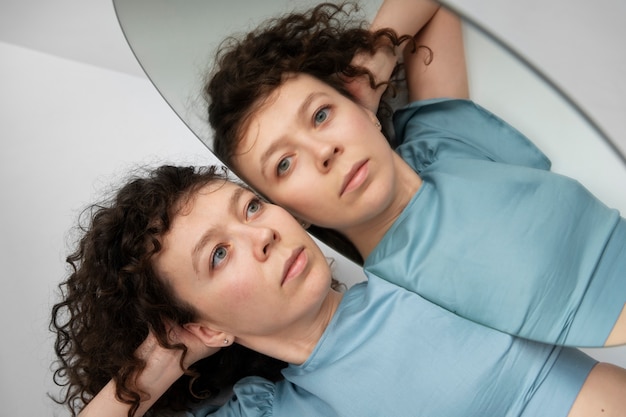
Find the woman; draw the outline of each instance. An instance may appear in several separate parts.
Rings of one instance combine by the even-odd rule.
[[[216,154],[257,190],[307,223],[335,230],[352,242],[364,260],[365,270],[416,292],[431,301],[463,317],[506,333],[543,342],[575,346],[600,346],[626,343],[626,222],[616,210],[609,209],[575,181],[549,172],[550,162],[526,137],[493,114],[469,101],[459,20],[443,9],[437,9],[421,28],[412,32],[405,24],[400,33],[417,33],[415,40],[417,47],[404,54],[410,104],[395,115],[395,136],[401,143],[394,153],[380,131],[380,125],[371,108],[379,92],[374,90],[363,100],[363,83],[349,78],[360,73],[349,64],[353,56],[373,71],[372,78],[384,80],[390,67],[386,39],[397,39],[387,31],[370,33],[343,22],[343,9],[324,4],[302,15],[291,15],[270,22],[238,41],[232,41],[219,51],[216,67],[206,87]],[[347,89],[357,94],[362,104],[351,98]],[[413,8],[406,6],[403,15],[410,16]]]
[[[247,416],[378,416],[382,415],[511,416],[616,416],[625,409],[626,369],[598,363],[575,349],[541,344],[507,335],[462,319],[408,291],[375,277],[342,293],[331,288],[332,278],[327,260],[300,224],[283,208],[262,202],[254,193],[231,182],[213,168],[202,170],[165,166],[126,183],[109,202],[95,205],[77,250],[69,259],[74,271],[63,285],[66,298],[53,309],[53,326],[58,330],[57,349],[61,362],[57,377],[70,376],[68,403],[82,409],[81,416],[142,416],[171,384],[188,371],[186,366],[205,356],[220,358],[204,369],[213,380],[211,386],[227,387],[237,375],[246,376],[234,385],[234,396],[222,406],[203,403],[193,409],[192,415]],[[258,351],[255,361],[246,360],[241,351]],[[242,358],[244,369],[237,369],[229,362]],[[227,377],[219,376],[219,371],[228,371]]]

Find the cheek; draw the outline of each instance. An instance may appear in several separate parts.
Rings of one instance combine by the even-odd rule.
[[[373,132],[378,131],[374,123],[367,114],[358,109],[352,109],[348,112],[344,113],[346,119],[342,118],[341,123],[338,127],[337,133],[343,135],[347,138],[352,138],[359,140],[358,136],[363,134],[366,132]]]
[[[251,287],[235,277],[226,274],[219,277],[220,283],[214,282],[202,287],[195,287],[191,293],[187,293],[188,299],[196,310],[201,314],[202,318],[222,323],[228,322],[237,316],[241,311],[245,311],[247,305],[254,302],[252,295],[254,290]]]
[[[312,207],[318,207],[320,203],[328,199],[322,197],[328,193],[325,187],[320,186],[320,174],[309,168],[299,167],[290,177],[277,187],[266,187],[266,195],[276,204],[285,208],[290,212],[295,214]]]
[[[255,286],[251,284],[251,280],[246,280],[249,282],[244,282],[238,279],[229,289],[229,298],[233,306],[238,306],[244,304],[248,302],[252,299],[255,292]]]
[[[253,266],[251,266],[245,270],[247,271],[245,275],[233,275],[223,277],[228,281],[217,295],[219,302],[226,311],[237,311],[248,306],[257,301],[255,299],[259,292],[259,284],[262,278],[256,278]]]
[[[284,208],[295,217],[305,220],[315,222],[320,215],[324,216],[329,209],[328,205],[324,203],[330,201],[326,187],[320,187],[319,181],[312,185],[303,185],[296,190],[285,192],[280,199],[275,199],[276,203]]]

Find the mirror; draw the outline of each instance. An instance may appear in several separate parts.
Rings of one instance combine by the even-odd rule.
[[[618,152],[607,137],[594,127],[577,107],[495,38],[464,18],[464,28],[472,99],[497,114],[527,135],[552,159],[554,171],[573,177],[583,183],[607,204],[626,212],[626,194],[617,191],[619,185],[626,183],[626,158]],[[113,0],[120,25],[133,52],[149,78],[163,97],[181,119],[205,145],[211,148],[211,132],[206,119],[205,104],[200,94],[204,75],[211,66],[211,60],[219,44],[226,36],[247,31],[263,20],[289,10],[311,7],[311,0],[275,0],[260,2],[252,0],[236,0],[213,2],[198,0],[175,2],[164,0]],[[382,0],[361,0],[362,11],[365,18],[373,17]]]
[[[227,36],[248,31],[264,20],[289,10],[307,8],[316,3],[309,0],[270,0],[261,2],[252,0],[217,1],[189,0],[178,2],[163,0],[113,0],[117,16],[123,32],[134,54],[148,77],[171,107],[204,144],[211,147],[211,135],[206,116],[205,104],[199,93],[202,89],[204,75],[211,67],[211,60],[221,41]],[[361,0],[364,16],[373,16],[382,0]]]

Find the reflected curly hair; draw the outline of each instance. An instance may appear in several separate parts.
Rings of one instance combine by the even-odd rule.
[[[238,145],[253,113],[286,79],[290,74],[303,73],[310,75],[326,83],[347,97],[354,99],[344,87],[340,75],[346,77],[367,76],[373,89],[377,87],[372,74],[364,68],[351,65],[351,61],[357,52],[373,53],[380,48],[398,45],[413,38],[407,35],[399,37],[390,28],[372,32],[367,30],[365,21],[353,17],[358,8],[356,3],[337,4],[323,3],[303,13],[292,13],[269,20],[240,39],[233,37],[226,39],[218,49],[213,70],[209,74],[203,90],[208,106],[208,120],[214,131],[213,152],[236,172],[233,161]],[[343,236],[332,230],[314,227],[310,231],[360,264],[362,259],[355,247]],[[382,105],[379,111],[379,119],[383,121],[389,119],[391,114],[389,107]]]
[[[210,167],[203,168],[162,166],[143,176],[136,175],[110,199],[101,204],[94,204],[81,214],[78,227],[81,234],[76,250],[66,258],[70,268],[69,277],[58,286],[63,300],[53,306],[50,327],[56,334],[55,351],[58,358],[54,366],[54,382],[63,388],[60,395],[52,398],[58,403],[67,405],[74,417],[112,378],[117,384],[116,396],[122,401],[131,405],[130,417],[146,396],[134,386],[134,378],[145,366],[145,362],[135,357],[134,352],[152,329],[162,347],[183,350],[183,357],[187,350],[183,344],[173,345],[168,342],[166,320],[181,324],[193,321],[197,316],[192,308],[174,297],[171,290],[155,273],[150,260],[161,250],[161,239],[168,231],[182,204],[199,189],[213,182],[228,180],[226,168]],[[282,379],[280,371],[287,364],[235,344],[195,364],[192,371],[187,371],[150,410],[151,415],[162,409],[175,410],[184,409],[192,398],[211,398],[246,375],[258,375],[274,381]]]

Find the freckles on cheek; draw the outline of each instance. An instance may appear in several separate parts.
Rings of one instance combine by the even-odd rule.
[[[226,304],[231,308],[238,308],[252,301],[251,298],[252,288],[251,290],[251,285],[244,280],[238,280],[231,284],[226,292],[222,294],[222,301]]]

